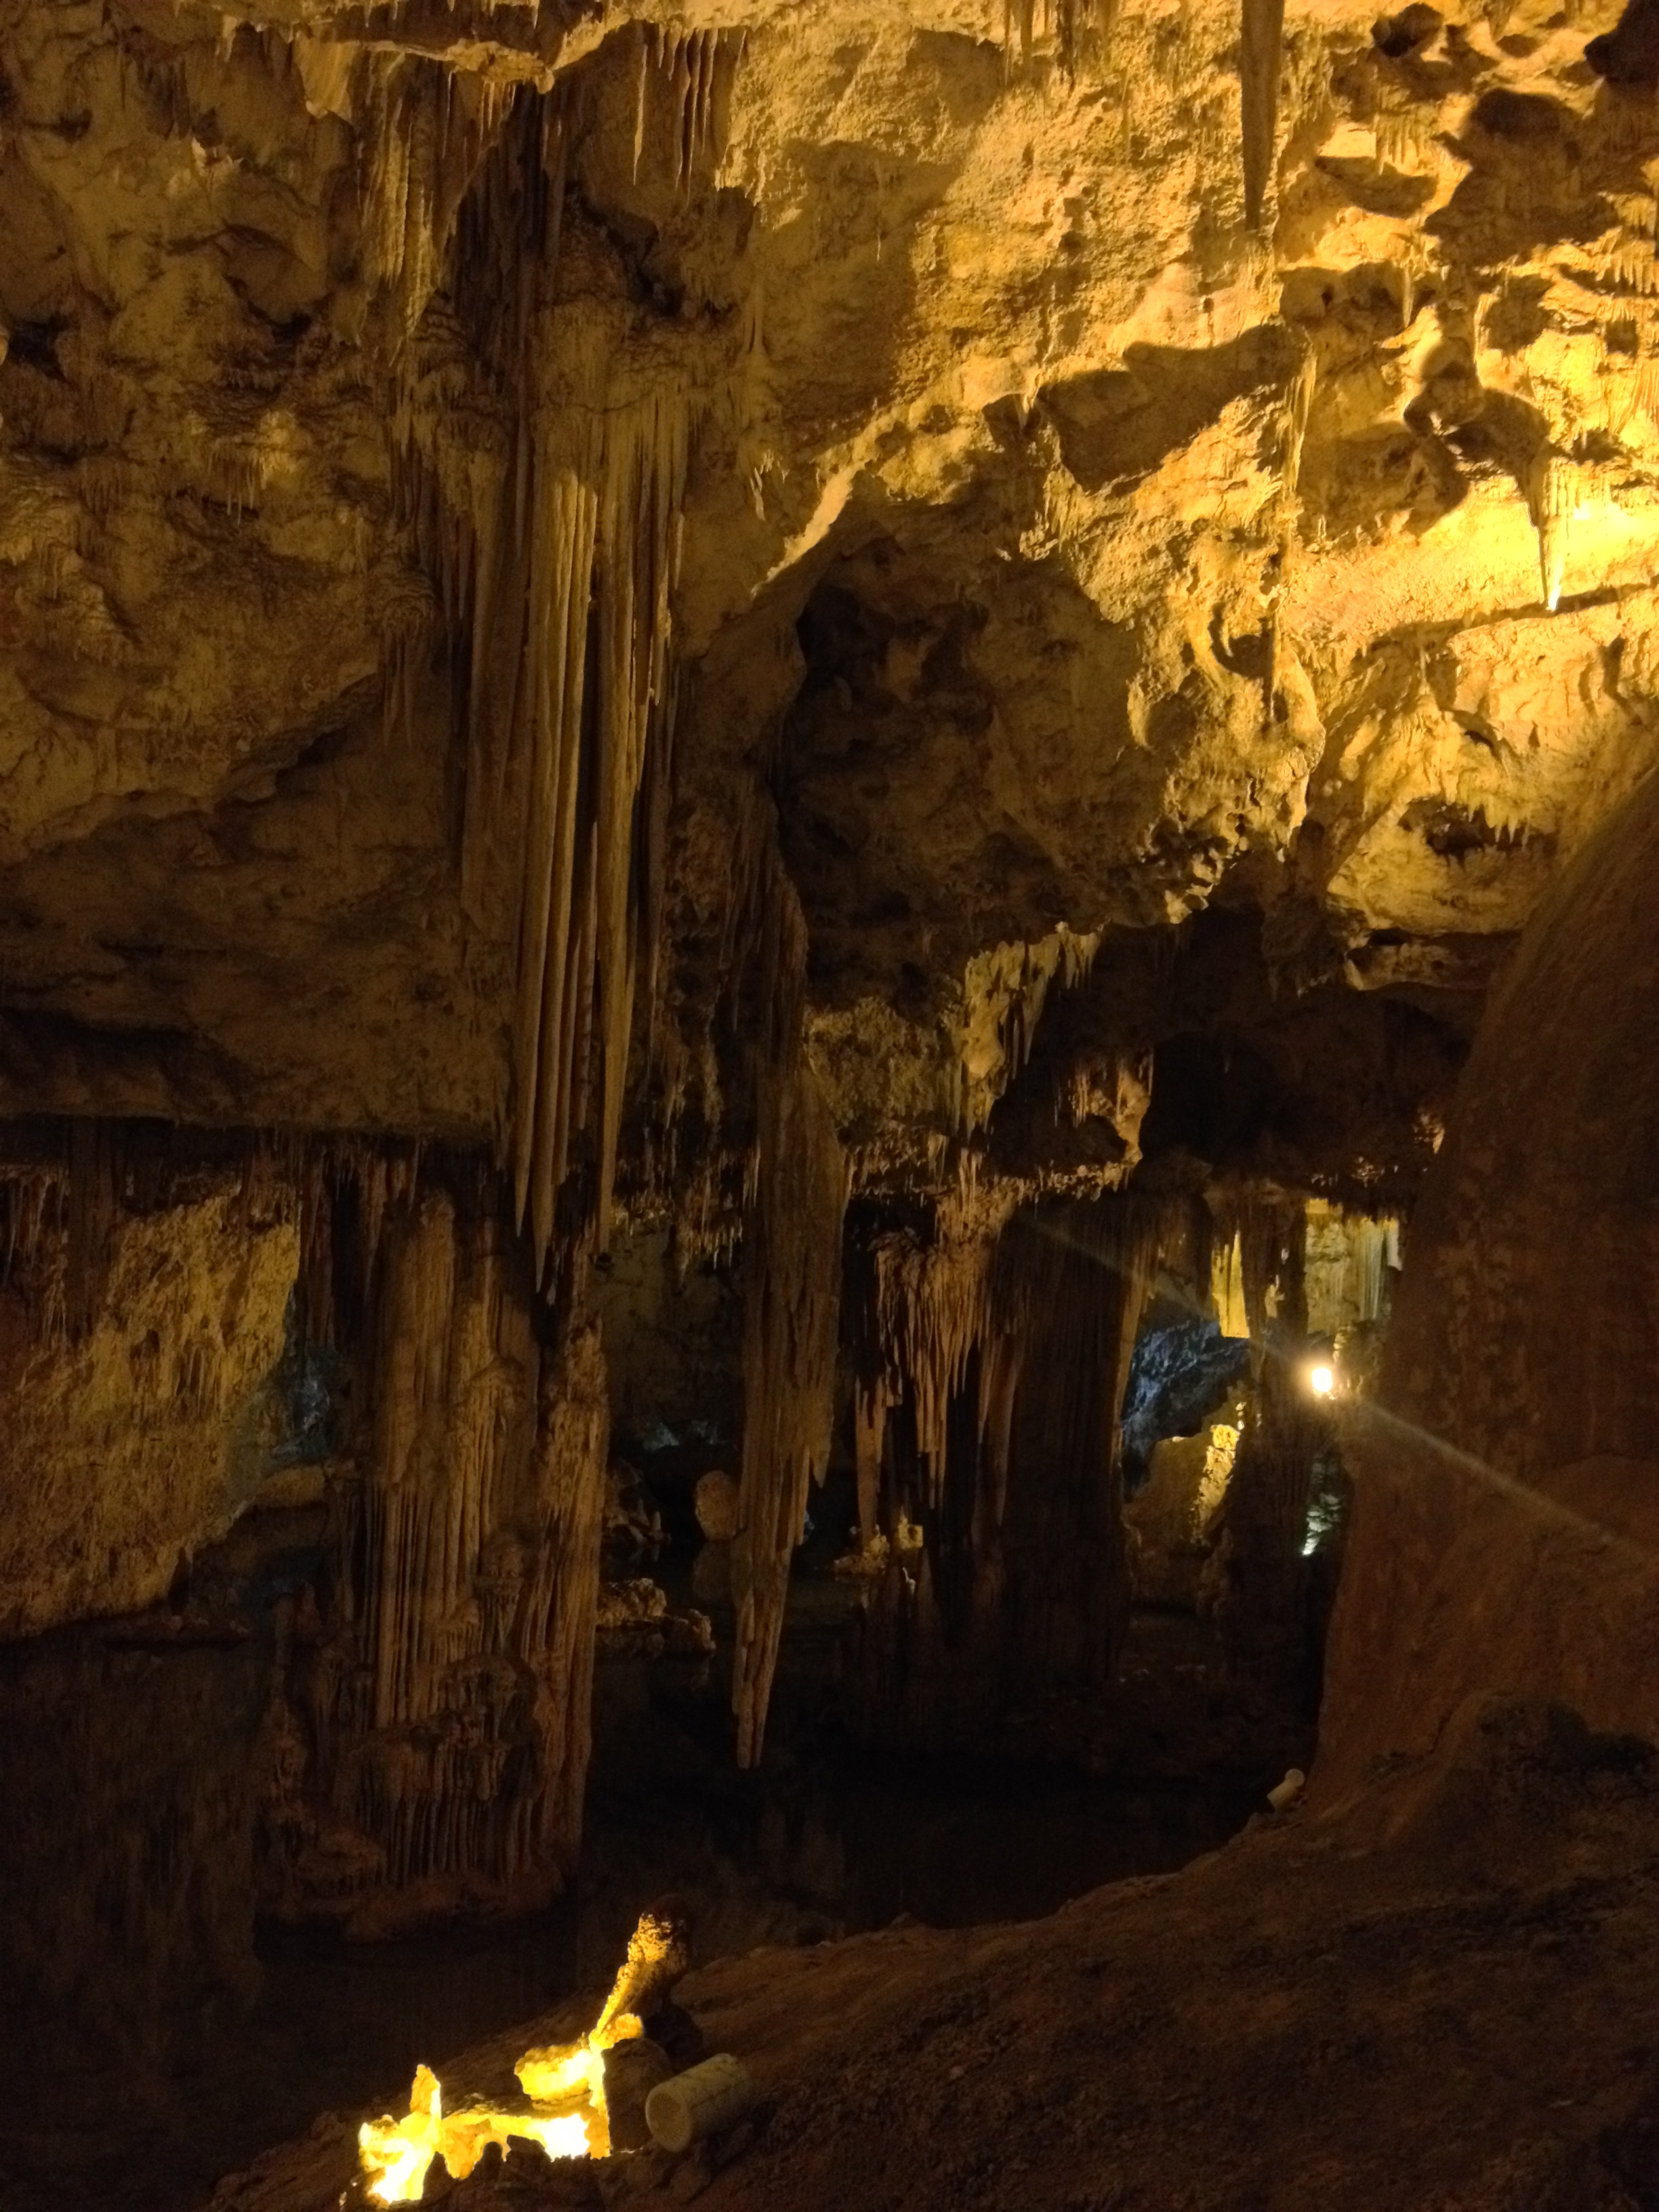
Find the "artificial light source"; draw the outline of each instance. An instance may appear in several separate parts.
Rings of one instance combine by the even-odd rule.
[[[1329,1364],[1321,1363],[1312,1365],[1307,1371],[1308,1386],[1314,1395],[1320,1397],[1328,1397],[1334,1392],[1335,1380],[1334,1369]]]
[[[538,2109],[529,2113],[476,2100],[447,2114],[438,2077],[423,2064],[416,2072],[407,2116],[368,2121],[359,2130],[360,2162],[368,2197],[380,2206],[419,2203],[423,2197],[428,2168],[441,2155],[452,2180],[466,2179],[491,2142],[507,2152],[514,2140],[539,2145],[550,2160],[607,2156],[611,2145],[605,2083],[605,2053],[618,2043],[641,2036],[644,2024],[635,2006],[646,2006],[664,1996],[688,1960],[674,1954],[684,1936],[674,1917],[659,1906],[642,1914],[606,2002],[592,2030],[574,2044],[526,2051],[514,2069],[527,2100]]]

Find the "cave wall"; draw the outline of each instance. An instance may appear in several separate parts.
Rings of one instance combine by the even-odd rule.
[[[1650,1735],[1659,1680],[1659,1392],[1655,1356],[1656,1048],[1659,1048],[1659,904],[1652,860],[1659,821],[1659,785],[1649,781],[1597,836],[1534,921],[1491,1007],[1460,1088],[1443,1146],[1416,1214],[1375,1411],[1361,1413],[1352,1437],[1357,1485],[1348,1559],[1334,1626],[1319,1779],[1333,1793],[1357,1786],[1376,1760],[1430,1750],[1459,1704],[1482,1691],[1525,1691],[1572,1705],[1593,1726]]]
[[[5,1345],[0,1384],[0,1482],[8,1503],[0,1528],[0,1635],[21,1636],[64,1621],[137,1609],[163,1598],[187,1553],[225,1528],[258,1487],[284,1425],[275,1379],[286,1347],[285,1317],[299,1267],[297,1224],[247,1193],[240,1176],[206,1174],[194,1190],[141,1212],[88,1207],[68,1218],[70,1176],[67,1170],[21,1176],[4,1188],[12,1261],[0,1303]]]

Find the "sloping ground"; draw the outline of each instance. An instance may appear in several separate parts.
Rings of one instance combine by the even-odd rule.
[[[698,2197],[711,2212],[901,2212],[966,2205],[996,2212],[1645,2212],[1659,2203],[1659,1785],[1648,1746],[1588,1735],[1570,1714],[1510,1700],[1462,1716],[1435,1765],[1399,1771],[1340,1828],[1301,1813],[1265,1824],[1177,1876],[1114,1885],[1039,1923],[955,1935],[906,1928],[809,1950],[760,1952],[702,1970],[682,1990],[711,2040],[750,2063],[772,2108],[764,2133]],[[453,2187],[452,2206],[683,2202],[692,2179],[636,2160],[586,2170],[520,2166]],[[354,2122],[339,2119],[220,2187],[215,2212],[324,2212],[350,2184]],[[508,2086],[512,2060],[528,2041],[574,2028],[580,2008],[504,2037],[445,2069],[452,2095]]]

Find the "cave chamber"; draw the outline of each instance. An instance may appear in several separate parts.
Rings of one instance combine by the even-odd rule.
[[[5,2212],[300,2212],[400,2203],[1021,2210],[1648,2212],[1659,2203],[1655,1234],[1659,702],[1659,42],[1649,0],[1358,10],[1335,0],[733,0],[671,10],[559,0],[0,0],[0,2067]]]

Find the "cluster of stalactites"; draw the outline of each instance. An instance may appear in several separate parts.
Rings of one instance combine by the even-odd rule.
[[[373,295],[393,302],[393,343],[406,341],[442,281],[463,203],[520,88],[423,57],[380,49],[365,51],[350,64],[351,105],[357,110],[362,151],[362,275]]]
[[[1086,60],[1103,62],[1117,11],[1117,0],[1004,0],[1003,39],[1005,58],[1011,67],[1017,52],[1022,65],[1029,64],[1039,30],[1052,37],[1058,65],[1066,76],[1075,76]]]
[[[887,1413],[907,1398],[913,1414],[918,1461],[930,1504],[937,1504],[944,1488],[951,1401],[963,1385],[973,1356],[990,1334],[994,1235],[981,1230],[925,1243],[910,1231],[897,1231],[876,1238],[869,1251],[872,1361],[855,1380],[855,1437],[861,1537],[867,1546],[878,1533],[878,1496]]]
[[[124,1215],[153,1212],[216,1193],[234,1198],[236,1218],[251,1228],[284,1219],[300,1227],[306,1326],[314,1342],[332,1340],[333,1297],[315,1261],[328,1253],[331,1205],[341,1190],[351,1186],[366,1270],[372,1269],[388,1210],[416,1186],[422,1152],[418,1141],[374,1141],[254,1128],[188,1132],[149,1119],[88,1116],[11,1123],[9,1157],[0,1161],[0,1282],[17,1272],[33,1283],[38,1334],[43,1342],[75,1341],[87,1334],[100,1305],[116,1231]]]
[[[226,1235],[256,1239],[280,1223],[297,1231],[291,1353],[349,1376],[329,1445],[327,1568],[313,1589],[287,1607],[266,1729],[271,1901],[280,1911],[337,1907],[340,1882],[485,1881],[547,1890],[574,1865],[587,1754],[593,1628],[608,1425],[604,1369],[595,1330],[538,1302],[499,1172],[483,1157],[443,1152],[408,1139],[295,1135],[257,1129],[184,1131],[155,1121],[87,1119],[10,1124],[0,1173],[0,1238],[21,1303],[42,1340],[74,1343],[104,1322],[133,1221],[211,1199]],[[160,1389],[225,1415],[226,1360],[196,1336],[163,1349]],[[135,1373],[132,1417],[143,1419],[155,1391]]]
[[[687,462],[688,410],[678,397],[655,394],[630,408],[550,423],[538,442],[526,543],[516,549],[526,580],[518,726],[509,732],[504,781],[524,792],[526,827],[519,908],[511,1159],[518,1209],[544,1255],[554,1239],[556,1198],[584,1136],[597,1154],[596,1216],[600,1244],[606,1243],[629,1045],[641,962],[651,963],[654,900],[640,857],[639,813],[659,822],[671,723],[670,612]],[[483,782],[490,781],[486,731],[473,750]]]
[[[1027,1064],[1051,988],[1073,989],[1088,977],[1101,942],[1100,931],[1078,932],[1063,924],[1033,943],[1007,942],[970,957],[964,972],[955,1074],[954,1119],[957,1133],[972,1134],[988,1123],[993,1106]]]
[[[975,1427],[980,1452],[1004,1469],[1014,1404],[1034,1334],[1094,1328],[1103,1297],[1115,1308],[1124,1281],[1139,1281],[1158,1232],[1154,1215],[1124,1203],[1101,1200],[1091,1206],[1040,1206],[970,1219],[956,1218],[957,1209],[942,1209],[930,1238],[903,1229],[871,1238],[861,1255],[855,1407],[861,1534],[874,1534],[887,1414],[902,1404],[906,1407],[921,1494],[910,1503],[937,1510],[947,1489],[953,1408],[971,1381],[975,1395]]]
[[[1261,231],[1268,205],[1276,148],[1285,0],[1242,0],[1240,27],[1240,139],[1246,221],[1252,230]],[[1029,65],[1039,36],[1050,37],[1055,62],[1063,76],[1074,79],[1087,67],[1101,68],[1107,63],[1118,0],[1003,0],[1003,48],[1006,69]]]
[[[1207,1283],[1210,1305],[1224,1336],[1263,1344],[1297,1312],[1299,1326],[1322,1336],[1386,1319],[1393,1277],[1401,1266],[1401,1224],[1394,1215],[1373,1215],[1317,1200],[1224,1205],[1218,1202],[1208,1233]]]
[[[1004,1699],[1099,1684],[1116,1664],[1128,1594],[1115,1437],[1124,1380],[1160,1225],[1155,1213],[1115,1195],[1094,1201],[1047,1201],[1014,1212],[999,1231],[965,1241],[877,1238],[865,1249],[865,1295],[854,1351],[874,1363],[874,1394],[890,1415],[864,1480],[878,1500],[884,1545],[872,1547],[884,1572],[866,1622],[859,1671],[861,1726],[887,1741],[943,1745],[964,1724],[980,1732]]]
[[[565,95],[520,88],[446,138],[446,108],[389,76],[376,156],[374,268],[416,307],[432,295],[429,252],[455,243],[441,317],[450,349],[422,379],[418,348],[398,393],[393,437],[400,503],[434,594],[462,696],[467,760],[462,875],[469,906],[504,905],[516,945],[510,1078],[501,1141],[519,1210],[545,1274],[558,1240],[593,1229],[606,1243],[635,1006],[653,1001],[674,682],[671,615],[693,420],[685,389],[642,378],[618,388],[627,364],[560,313],[556,284],[569,135]],[[681,167],[708,151],[726,46],[703,34],[669,42],[641,34],[641,49],[690,88]],[[492,438],[454,404],[463,388],[505,417]],[[395,715],[407,711],[406,653],[397,640],[387,691]],[[442,184],[416,192],[406,178],[431,173]]]
[[[637,181],[648,143],[665,145],[678,191],[688,193],[700,169],[717,167],[726,150],[732,80],[747,40],[747,32],[694,31],[645,22],[639,25],[632,174]],[[651,129],[654,118],[665,106],[668,112],[669,130],[659,134]]]

